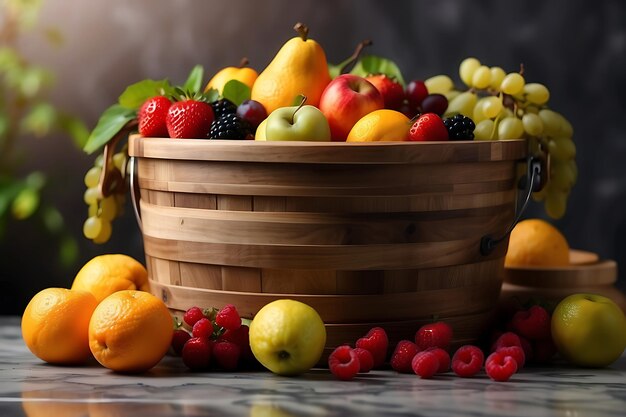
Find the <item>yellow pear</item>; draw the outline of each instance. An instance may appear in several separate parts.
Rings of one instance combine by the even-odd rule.
[[[324,50],[316,41],[308,38],[308,28],[299,22],[294,28],[300,34],[285,43],[270,63],[259,75],[253,85],[251,95],[252,100],[256,100],[265,106],[268,114],[280,107],[292,106],[297,96],[302,95],[307,97],[307,103],[317,107],[323,91],[331,79]]]

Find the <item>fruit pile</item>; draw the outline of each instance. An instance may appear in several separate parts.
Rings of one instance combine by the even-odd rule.
[[[406,83],[397,65],[388,59],[360,53],[369,42],[362,42],[351,57],[338,65],[328,64],[323,48],[309,36],[307,27],[298,23],[294,28],[298,35],[285,43],[261,73],[248,66],[245,59],[239,67],[227,67],[217,72],[203,88],[203,68],[197,65],[182,86],[171,85],[167,80],[145,80],[129,86],[121,95],[117,103],[105,111],[87,141],[85,152],[94,152],[135,130],[145,137],[274,141],[329,141],[350,142],[527,139],[530,154],[541,157],[550,168],[546,186],[534,193],[535,199],[545,202],[545,208],[550,217],[559,218],[565,213],[567,197],[577,178],[572,126],[565,118],[548,107],[549,91],[543,84],[526,83],[523,71],[506,73],[501,67],[487,67],[474,58],[467,58],[460,64],[459,75],[466,88],[458,88],[448,75],[439,75]],[[85,200],[89,207],[89,216],[84,225],[84,235],[97,243],[107,242],[111,233],[111,220],[119,214],[126,183],[126,149],[122,149],[113,156],[115,146],[109,146],[108,155],[96,159],[95,166],[87,174]]]

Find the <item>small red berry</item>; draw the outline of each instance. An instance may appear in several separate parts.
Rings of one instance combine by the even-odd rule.
[[[183,319],[185,323],[192,327],[196,322],[202,318],[206,318],[203,312],[199,307],[195,306],[187,310],[184,314]]]
[[[415,336],[415,343],[421,351],[432,347],[439,347],[446,350],[449,346],[453,336],[452,328],[446,323],[441,321],[424,325],[418,330]]]
[[[341,380],[351,380],[359,372],[360,366],[358,356],[349,345],[343,345],[336,348],[330,355],[328,361],[330,371],[335,377]]]
[[[521,370],[525,363],[525,354],[522,348],[518,346],[509,346],[505,347],[500,347],[495,351],[502,353],[507,356],[511,356],[516,361],[517,365],[517,370]]]
[[[420,350],[416,344],[408,340],[400,340],[396,346],[390,360],[391,367],[396,371],[402,373],[409,373],[413,372],[412,365],[412,361],[415,356]]]
[[[388,346],[388,338],[384,329],[380,327],[374,327],[363,337],[356,341],[356,346],[370,351],[374,359],[374,368],[377,368],[384,364],[386,358]]]
[[[482,367],[484,362],[484,354],[478,347],[471,345],[464,345],[457,350],[453,356],[451,363],[452,370],[460,377],[471,377],[478,373]]]
[[[141,106],[138,113],[138,130],[141,135],[145,137],[168,137],[168,132],[166,122],[168,111],[172,103],[166,96],[156,96],[148,99]]]
[[[547,339],[551,333],[551,321],[549,313],[542,307],[537,305],[535,305],[526,310],[518,311],[513,317],[511,321],[511,326],[516,333],[530,340],[534,340]]]
[[[490,350],[493,352],[503,347],[515,346],[522,347],[522,343],[519,336],[512,332],[506,332],[501,334],[498,338],[493,344]]]
[[[217,314],[215,320],[216,324],[229,330],[234,330],[238,329],[241,325],[241,318],[234,305],[230,304],[226,304]]]
[[[557,349],[553,342],[551,338],[536,340],[532,342],[533,358],[533,362],[542,364],[548,363],[554,356],[557,352]]]
[[[496,381],[503,382],[509,380],[512,375],[517,372],[518,367],[516,361],[513,357],[506,354],[502,351],[497,351],[490,354],[485,363],[485,371],[490,378]],[[518,347],[518,349],[522,349]]]
[[[232,330],[226,330],[218,339],[218,341],[228,341],[232,342],[236,344],[240,347],[241,351],[241,355],[242,359],[248,361],[252,361],[252,362],[256,360],[252,352],[250,347],[249,336],[249,327],[242,324],[238,329]]]
[[[414,141],[448,141],[448,131],[443,121],[440,116],[434,113],[426,113],[419,116],[417,120],[414,122],[409,131],[409,140]]]
[[[207,318],[203,317],[194,324],[192,329],[192,333],[193,337],[201,337],[209,339],[213,333],[213,325],[211,321]]]
[[[191,337],[191,336],[186,330],[182,329],[178,329],[174,331],[171,345],[173,350],[179,357],[182,353],[183,348],[185,344]]]
[[[433,353],[437,356],[439,363],[439,367],[436,373],[444,373],[449,371],[450,367],[451,359],[449,353],[445,350],[441,348],[436,347],[432,347],[425,350]]]
[[[226,341],[218,341],[213,345],[212,354],[213,357],[220,368],[231,371],[237,369],[238,364],[241,353],[240,347],[236,344],[232,342]]]
[[[373,368],[374,364],[374,359],[370,351],[358,347],[353,349],[357,356],[359,361],[360,366],[359,369],[359,373],[367,373]]]
[[[211,359],[212,343],[210,340],[203,338],[190,338],[185,344],[182,351],[182,359],[184,364],[191,370],[200,370],[208,368]]]
[[[431,351],[423,351],[416,354],[412,360],[412,364],[411,362],[413,372],[419,376],[423,379],[428,379],[433,377],[437,372],[439,368],[439,363],[437,355]]]

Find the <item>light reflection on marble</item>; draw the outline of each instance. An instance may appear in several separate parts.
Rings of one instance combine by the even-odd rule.
[[[623,416],[626,409],[626,355],[608,369],[590,370],[564,366],[545,368],[526,368],[507,383],[495,383],[484,375],[465,380],[448,374],[429,380],[423,380],[411,375],[400,375],[390,371],[374,371],[349,382],[335,381],[327,370],[315,370],[296,378],[279,377],[266,372],[226,373],[220,372],[188,373],[177,358],[167,357],[149,373],[137,376],[114,374],[96,364],[84,367],[60,367],[44,364],[32,355],[22,343],[18,319],[0,318],[0,416],[56,417],[193,416],[348,416],[560,416],[564,417],[593,416]]]

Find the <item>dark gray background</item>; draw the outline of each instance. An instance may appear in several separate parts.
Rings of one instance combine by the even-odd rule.
[[[52,98],[62,107],[81,116],[91,128],[103,110],[112,103],[127,85],[145,78],[167,78],[179,84],[195,64],[203,64],[208,75],[245,57],[260,71],[285,41],[293,36],[293,23],[301,21],[310,26],[310,35],[324,46],[330,62],[339,62],[349,55],[360,40],[373,39],[374,45],[368,52],[392,58],[400,66],[406,79],[423,78],[446,72],[458,81],[458,63],[467,56],[476,56],[487,65],[498,65],[511,72],[524,62],[527,80],[545,83],[551,89],[551,106],[568,117],[574,126],[580,176],[570,199],[566,216],[555,224],[564,232],[572,247],[593,251],[626,265],[626,139],[624,117],[626,100],[626,1],[475,1],[452,0],[430,1],[285,1],[133,0],[86,1],[78,0],[45,0],[42,25],[59,27],[67,42],[61,48],[51,49],[33,37],[22,45],[33,61],[48,66],[57,73],[57,87]],[[99,253],[121,252],[143,259],[141,237],[130,212],[114,224],[114,238],[105,246],[96,246],[80,237],[86,209],[82,201],[83,188],[82,177],[94,159],[75,149],[67,139],[56,137],[43,140],[26,139],[29,160],[23,170],[43,169],[50,175],[49,195],[59,203],[69,227],[82,243],[79,264],[68,270],[56,266],[54,248],[27,223],[11,224],[9,239],[1,243],[0,307],[4,313],[20,313],[28,299],[41,287],[70,285],[78,266]],[[542,206],[534,203],[527,216],[544,217]],[[621,272],[620,287],[624,287],[624,276]]]

